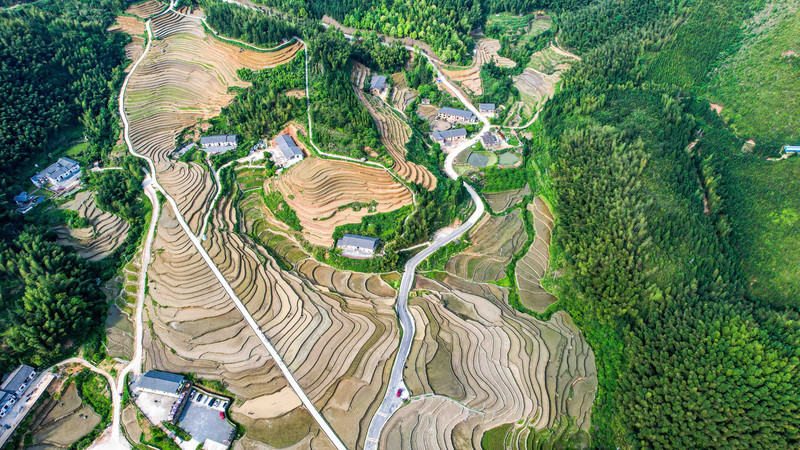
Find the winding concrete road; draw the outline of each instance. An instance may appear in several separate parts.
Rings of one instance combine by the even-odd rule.
[[[146,24],[147,38],[147,43],[144,51],[124,80],[120,93],[119,112],[124,125],[123,132],[123,137],[129,152],[134,156],[145,160],[149,166],[152,179],[151,186],[163,195],[172,208],[180,225],[196,249],[220,283],[257,337],[273,359],[303,404],[322,430],[331,441],[335,448],[342,450],[346,448],[341,440],[310,399],[305,393],[275,348],[271,343],[206,251],[197,235],[194,234],[182,215],[177,203],[158,183],[157,174],[154,163],[151,158],[136,152],[130,139],[130,126],[125,111],[125,95],[128,84],[132,75],[149,52],[153,38],[151,23],[149,19]],[[173,10],[175,5],[173,0],[167,11]],[[114,433],[119,434],[119,428],[117,424]]]
[[[368,429],[365,445],[366,450],[377,449],[382,430],[391,415],[403,405],[403,398],[397,396],[397,390],[407,388],[403,379],[403,373],[415,334],[415,324],[407,305],[409,293],[414,283],[416,267],[425,259],[440,248],[459,237],[477,223],[485,211],[484,203],[475,190],[465,182],[464,184],[476,207],[470,218],[455,230],[436,240],[406,263],[397,298],[396,309],[403,332],[400,345],[395,359],[386,393],[380,406],[373,417]],[[458,175],[453,167],[453,162],[460,153],[475,144],[483,134],[491,130],[491,124],[468,100],[460,90],[454,88],[448,79],[443,75],[433,59],[422,53],[436,70],[438,78],[454,93],[464,106],[480,118],[484,125],[479,133],[472,138],[453,148],[446,158],[444,166],[445,173],[452,179],[458,179]],[[415,50],[411,47],[407,47],[411,51]]]

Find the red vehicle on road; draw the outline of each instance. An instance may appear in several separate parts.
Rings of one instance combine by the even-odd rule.
[[[225,417],[224,412],[220,411],[220,417],[221,419],[225,419]]]
[[[398,398],[401,397],[403,390],[401,387],[399,390],[398,388],[396,395]]]

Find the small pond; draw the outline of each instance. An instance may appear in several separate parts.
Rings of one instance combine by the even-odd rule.
[[[499,165],[512,165],[516,164],[519,160],[519,156],[515,153],[511,152],[507,152],[499,155]]]
[[[487,155],[476,152],[472,152],[467,159],[467,163],[472,166],[478,168],[482,168],[487,167],[488,163],[489,163],[489,159]]]

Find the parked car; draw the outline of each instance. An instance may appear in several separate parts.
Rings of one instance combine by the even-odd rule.
[[[220,411],[220,417],[221,419],[225,419],[225,416],[223,411]]]
[[[210,406],[212,407],[216,407],[217,405],[218,403],[219,405],[219,400],[217,399],[215,399],[211,404]]]
[[[398,398],[401,397],[403,390],[401,387],[399,390],[398,388],[396,395]]]
[[[204,395],[203,394],[199,394],[197,397],[197,402],[202,402],[203,400]]]

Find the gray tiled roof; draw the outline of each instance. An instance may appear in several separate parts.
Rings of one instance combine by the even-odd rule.
[[[474,113],[470,111],[464,110],[448,107],[442,107],[444,108],[439,108],[437,112],[441,114],[451,115],[461,117],[470,120],[476,120],[476,117]]]
[[[32,367],[25,365],[20,365],[8,375],[0,388],[3,391],[13,394],[25,383],[27,382],[29,376],[35,371]]]
[[[370,87],[370,89],[375,89],[382,90],[386,83],[386,78],[387,77],[383,76],[376,75],[371,78]]]
[[[337,241],[337,247],[351,246],[363,249],[375,250],[377,247],[379,241],[380,240],[376,238],[363,236],[350,234],[347,234]]]
[[[297,145],[294,140],[290,135],[283,134],[276,137],[276,142],[280,150],[283,155],[287,160],[293,157],[303,157],[302,151]]]
[[[78,162],[66,157],[61,157],[56,162],[37,174],[31,179],[37,181],[44,180],[48,178],[54,179],[58,179],[67,174],[80,168],[80,164]]]
[[[140,388],[161,392],[173,393],[177,393],[185,379],[183,375],[153,370],[151,370],[146,373],[138,380],[137,385]]]
[[[434,131],[433,136],[435,140],[443,140],[448,138],[457,137],[464,137],[467,135],[467,131],[462,128],[453,129],[441,131]]]
[[[494,135],[488,132],[481,136],[481,139],[484,145],[490,145],[496,143],[496,139]]]
[[[208,136],[201,137],[200,142],[201,145],[206,145],[216,143],[227,143],[236,144],[238,143],[238,139],[237,135],[214,135]]]
[[[483,112],[486,111],[491,111],[495,110],[495,104],[493,103],[480,103],[479,106],[479,111]]]

